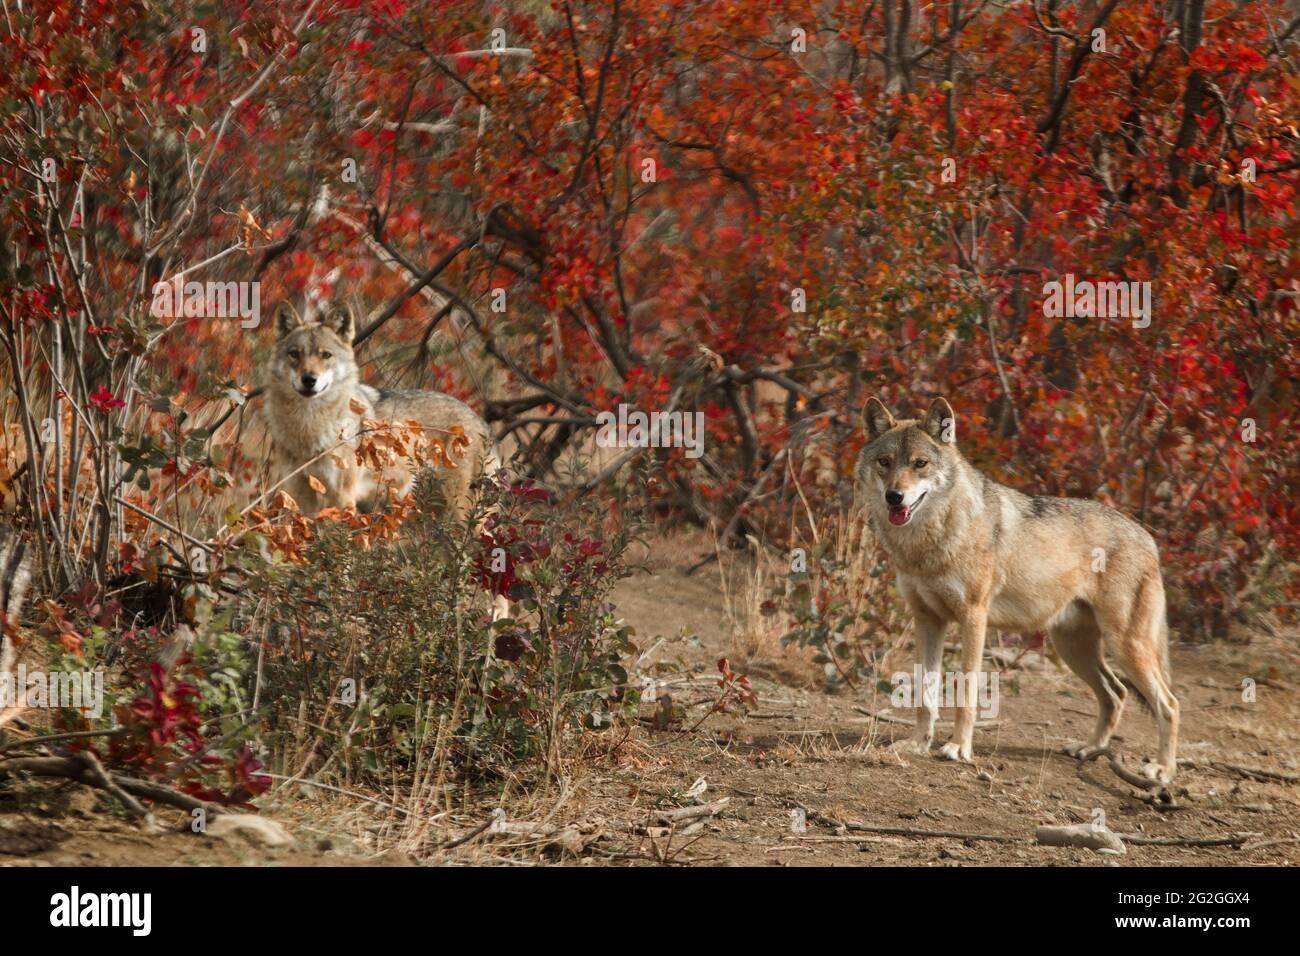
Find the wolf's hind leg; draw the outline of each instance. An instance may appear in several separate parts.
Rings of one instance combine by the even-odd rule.
[[[1164,783],[1171,782],[1176,771],[1176,751],[1180,711],[1179,702],[1173,693],[1167,663],[1167,633],[1163,587],[1158,570],[1145,578],[1138,588],[1134,607],[1122,627],[1117,627],[1112,636],[1112,645],[1118,661],[1134,687],[1147,702],[1156,720],[1159,734],[1159,756],[1156,764],[1148,765],[1145,771],[1152,779]]]
[[[1126,694],[1124,686],[1106,663],[1101,633],[1091,608],[1077,603],[1067,609],[1049,629],[1053,644],[1062,660],[1092,689],[1099,706],[1098,720],[1089,744],[1068,744],[1065,752],[1085,760],[1104,750],[1119,723]]]

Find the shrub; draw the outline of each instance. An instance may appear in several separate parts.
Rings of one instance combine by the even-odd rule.
[[[258,581],[260,604],[268,608],[261,668],[252,693],[264,715],[264,734],[285,774],[324,773],[346,783],[372,783],[431,772],[437,777],[485,775],[528,764],[556,770],[565,733],[601,730],[638,702],[619,660],[632,649],[630,628],[616,621],[607,594],[622,575],[627,530],[607,531],[601,504],[589,498],[558,503],[550,493],[528,483],[509,485],[486,481],[479,484],[479,503],[462,523],[440,520],[431,514],[434,488],[418,489],[401,536],[391,541],[361,542],[345,522],[318,522],[301,564],[270,568]],[[515,617],[492,623],[487,610],[492,592],[510,597]]]

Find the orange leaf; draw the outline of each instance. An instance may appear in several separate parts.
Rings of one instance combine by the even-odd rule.
[[[277,508],[292,511],[298,511],[299,507],[296,501],[285,490],[279,489],[272,498],[272,505]]]

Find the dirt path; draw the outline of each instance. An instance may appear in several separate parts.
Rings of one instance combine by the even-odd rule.
[[[887,696],[867,690],[827,695],[806,655],[737,631],[729,621],[744,579],[734,566],[725,581],[716,562],[687,577],[683,572],[709,551],[706,537],[688,534],[654,540],[644,573],[620,583],[615,594],[620,613],[637,628],[643,673],[656,671],[692,725],[705,714],[716,692],[716,661],[723,655],[754,681],[761,705],[749,715],[712,715],[696,733],[654,731],[646,720],[611,760],[592,760],[560,798],[549,792],[508,807],[512,819],[629,820],[651,808],[689,804],[686,792],[704,780],[703,800],[730,799],[724,811],[694,834],[655,837],[608,836],[569,864],[806,865],[1279,865],[1300,863],[1300,786],[1252,781],[1207,766],[1214,761],[1298,774],[1300,715],[1298,643],[1261,637],[1252,646],[1175,646],[1172,664],[1183,717],[1181,755],[1205,766],[1181,770],[1178,783],[1190,791],[1182,810],[1154,810],[1098,761],[1084,766],[1058,752],[1064,742],[1086,738],[1096,714],[1091,694],[1076,678],[1036,655],[1000,675],[1000,710],[992,724],[977,730],[973,765],[890,753],[887,744],[910,733],[910,713],[891,713]],[[0,865],[393,865],[413,862],[373,837],[385,824],[373,805],[322,793],[286,793],[262,808],[296,836],[297,846],[278,850],[181,833],[143,834],[82,787],[53,787],[21,808],[0,804]],[[1124,857],[1106,858],[1086,850],[1037,847],[1030,841],[1038,825],[1092,822],[1100,810],[1112,831],[1184,839],[1252,833],[1245,849],[1131,846]],[[456,862],[554,861],[535,846],[475,842],[455,850]],[[1011,843],[913,837],[837,830],[825,820],[1021,838]],[[1129,706],[1119,732],[1130,765],[1154,751],[1154,721],[1137,706]],[[488,804],[464,808],[452,825],[468,827],[492,810]],[[818,814],[797,834],[790,813],[795,802]],[[1254,704],[1241,700],[1244,677],[1262,678]],[[940,741],[952,725],[941,719]],[[899,663],[910,667],[910,648]]]
[[[803,836],[792,832],[791,800],[830,818],[880,826],[1031,837],[1038,825],[1092,822],[1100,810],[1110,830],[1158,837],[1203,838],[1253,832],[1249,843],[1300,838],[1300,787],[1254,781],[1208,767],[1184,768],[1176,782],[1190,791],[1182,809],[1162,812],[1144,803],[1100,761],[1083,766],[1058,752],[1066,741],[1086,739],[1095,721],[1095,701],[1079,679],[1034,654],[1026,666],[1001,673],[1001,709],[992,725],[976,730],[974,764],[960,765],[928,757],[898,757],[883,748],[910,733],[911,714],[890,712],[888,696],[860,691],[831,696],[783,675],[799,673],[799,662],[779,653],[745,659],[743,637],[731,633],[717,563],[686,577],[682,572],[706,552],[706,541],[688,536],[656,542],[647,564],[653,574],[624,581],[616,594],[621,613],[637,628],[642,647],[656,646],[656,660],[678,659],[699,680],[667,687],[696,720],[707,708],[716,658],[729,654],[734,670],[753,674],[761,707],[747,717],[712,716],[696,736],[650,732],[650,760],[610,790],[625,799],[630,787],[647,798],[681,793],[703,776],[707,798],[731,797],[730,806],[678,860],[720,864],[828,865],[1097,864],[1109,861],[1088,851],[1022,844],[844,833],[810,820]],[[1300,731],[1296,644],[1263,638],[1249,646],[1177,646],[1172,664],[1183,717],[1181,757],[1297,774]],[[1255,849],[1131,846],[1118,865],[1293,864],[1300,861],[1300,841]],[[1130,767],[1155,750],[1155,722],[1136,705],[1127,708],[1118,735]],[[1253,704],[1241,700],[1244,677],[1264,678]],[[941,741],[951,729],[951,711],[943,710],[936,737]]]

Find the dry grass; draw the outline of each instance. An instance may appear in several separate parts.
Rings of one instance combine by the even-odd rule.
[[[810,648],[781,642],[790,629],[789,598],[798,581],[805,581],[814,600],[846,601],[845,613],[857,622],[868,620],[874,622],[845,635],[846,640],[885,645],[881,654],[890,654],[909,645],[908,620],[879,575],[880,555],[873,533],[855,513],[833,515],[810,529],[792,528],[792,539],[804,553],[806,573],[795,576],[793,554],[781,555],[760,546],[752,537],[743,551],[720,549],[719,574],[724,615],[734,659],[747,668],[765,670],[801,687],[820,686],[824,675]]]

